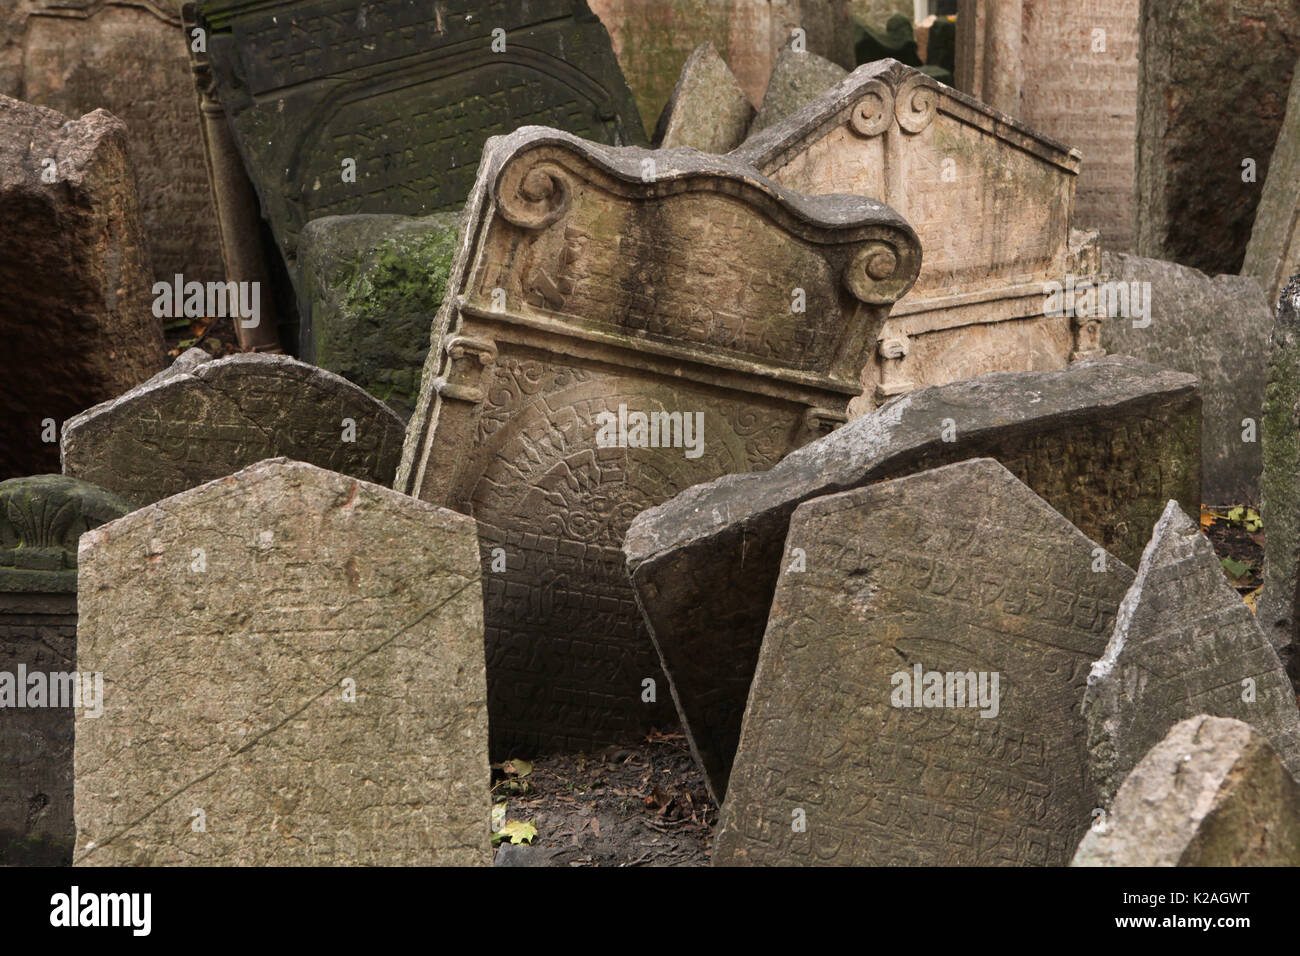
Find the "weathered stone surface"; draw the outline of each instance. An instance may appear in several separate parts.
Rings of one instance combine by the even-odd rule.
[[[642,117],[649,124],[661,113],[690,54],[703,42],[711,42],[729,65],[752,103],[761,103],[780,50],[790,45],[795,28],[803,30],[806,49],[850,69],[854,65],[852,26],[845,0],[589,0],[589,5],[609,30],[613,48],[632,88]]]
[[[74,863],[85,865],[490,865],[487,738],[480,579],[474,521],[360,480],[285,459],[266,461],[150,506],[82,537],[78,668],[107,676],[102,717],[77,714],[75,799],[77,838]]]
[[[1294,73],[1284,122],[1278,135],[1255,217],[1241,272],[1257,278],[1264,287],[1270,303],[1275,303],[1289,277],[1300,272],[1300,69]]]
[[[1133,572],[1094,543],[997,462],[978,459],[804,503],[793,513],[787,545],[806,554],[806,570],[780,575],[746,711],[744,728],[713,848],[715,865],[1065,865],[1090,821],[1090,804],[1080,784],[1087,756],[1079,714],[1088,665],[1101,651]],[[912,696],[937,671],[942,682],[939,698]],[[973,679],[956,697],[957,674]]]
[[[1263,630],[1291,672],[1300,669],[1295,649],[1300,640],[1300,275],[1294,276],[1280,295],[1272,337],[1261,437],[1263,461],[1261,517],[1267,530],[1263,590],[1257,605],[1257,616]]]
[[[1189,508],[1199,507],[1199,399],[1191,376],[1168,372],[1124,357],[1110,357],[1055,372],[1000,374],[916,391],[788,456],[766,473],[728,476],[690,490],[634,519],[623,544],[628,566],[650,632],[664,664],[689,739],[716,799],[723,795],[768,614],[782,566],[792,561],[785,544],[790,517],[798,505],[811,499],[972,457],[993,456],[1090,536],[1124,560],[1135,564],[1165,503],[1173,497]]]
[[[199,119],[194,108],[193,80],[177,0],[47,0],[34,9],[26,27],[23,98],[73,117],[103,107],[127,124],[128,146],[136,178],[142,224],[155,276],[168,281],[177,273],[201,280],[223,278],[218,235],[204,160]]]
[[[385,402],[404,419],[410,417],[418,392],[420,376],[430,345],[430,320],[442,302],[459,232],[460,212],[421,217],[381,216],[326,217],[309,222],[300,235],[299,258],[300,317],[299,358],[340,375]]]
[[[239,354],[214,360],[201,350],[191,349],[167,370],[124,395],[74,416],[62,425],[63,473],[102,485],[138,508],[270,457],[290,457],[380,484],[391,484],[404,436],[401,419],[375,398],[338,376],[283,355]]]
[[[849,75],[843,67],[809,52],[797,52],[787,48],[782,51],[773,68],[770,80],[751,128],[753,134],[765,129],[798,112]]]
[[[130,507],[101,488],[60,475],[45,475],[0,481],[0,865],[65,865],[71,862],[73,843],[73,710],[43,696],[39,707],[28,705],[29,678],[37,675],[48,689],[52,677],[75,670],[77,546],[80,533],[126,514]]]
[[[926,254],[916,286],[892,311],[877,340],[877,352],[863,370],[864,399],[850,413],[863,414],[890,397],[924,385],[941,384],[990,372],[1056,369],[1075,359],[1101,355],[1096,317],[1074,316],[1049,294],[1049,284],[1083,280],[1097,271],[1095,239],[1070,236],[1071,200],[1081,154],[972,99],[892,60],[865,65],[796,114],[750,138],[733,154],[788,188],[812,194],[841,193],[875,197],[897,209],[915,226]]]
[[[1102,323],[1102,344],[1108,352],[1130,355],[1147,362],[1195,375],[1200,383],[1204,412],[1202,428],[1203,490],[1205,500],[1216,504],[1258,501],[1262,463],[1258,435],[1264,401],[1272,310],[1256,280],[1246,277],[1222,275],[1214,277],[1171,262],[1105,253],[1102,258],[1101,276],[1109,315]]]
[[[1089,733],[1090,773],[1101,807],[1108,807],[1127,774],[1176,722],[1201,714],[1244,720],[1264,734],[1293,774],[1300,770],[1300,716],[1294,691],[1275,652],[1261,632],[1253,614],[1227,582],[1213,547],[1176,503],[1171,501],[1156,525],[1137,572],[1137,578],[1123,600],[1105,653],[1092,667],[1082,707]]]
[[[0,324],[5,330],[5,373],[0,376],[0,404],[7,410],[0,424],[0,479],[58,469],[54,425],[73,413],[140,383],[166,364],[161,324],[150,312],[150,282],[124,125],[101,109],[73,121],[53,111],[0,95],[0,285],[7,291],[0,309]]]
[[[1072,861],[1072,866],[1300,866],[1300,787],[1281,763],[1265,738],[1244,721],[1201,715],[1180,722],[1143,758],[1121,787],[1110,814],[1084,836]]]
[[[1136,159],[1136,253],[1143,256],[1172,260],[1212,274],[1239,272],[1271,155],[1281,127],[1292,74],[1300,52],[1300,6],[1293,0],[1256,0],[1247,7],[1236,0],[1145,0],[1142,5]],[[1245,160],[1252,160],[1256,168],[1252,181],[1243,181]]]
[[[401,0],[382,0],[360,8],[350,0],[199,0],[197,21],[209,31],[208,55],[221,103],[266,217],[292,274],[296,271],[297,234],[308,220],[329,215],[368,213],[425,215],[456,208],[465,203],[486,138],[527,123],[544,122],[597,141],[617,144],[645,142],[641,121],[604,29],[582,0],[535,0],[529,3],[443,0],[435,11]],[[493,51],[493,30],[505,30],[505,50]],[[342,165],[355,160],[355,180],[347,182]]]
[[[743,141],[755,114],[754,108],[733,74],[710,42],[698,46],[683,66],[681,77],[660,117],[654,140],[660,148],[690,147],[704,152],[721,154],[731,151]]]
[[[1139,0],[1096,0],[1086,3],[1059,4],[1050,0],[960,0],[956,86],[989,105],[1055,137],[1080,146],[1084,155],[1075,196],[1075,219],[1082,227],[1098,229],[1105,249],[1115,252],[1129,252],[1133,242],[1134,159],[1137,105]]]
[[[842,421],[875,332],[891,305],[914,280],[920,257],[914,233],[894,212],[872,200],[853,197],[804,197],[786,192],[732,159],[686,150],[610,149],[550,129],[528,127],[489,143],[466,220],[394,487],[473,515],[479,523],[486,573],[488,668],[494,752],[621,743],[673,718],[652,646],[645,633],[618,548],[633,516],[703,479],[772,465],[790,450]],[[658,414],[654,447],[646,447],[648,417],[633,434],[617,423]],[[642,702],[646,678],[657,681],[657,702]]]

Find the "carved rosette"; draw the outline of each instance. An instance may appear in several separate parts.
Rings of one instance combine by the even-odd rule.
[[[866,83],[858,93],[858,97],[849,112],[848,127],[858,136],[868,138],[886,133],[896,124],[901,131],[910,134],[920,133],[932,123],[937,113],[940,94],[935,81],[923,74],[912,74],[908,72],[890,71]]]

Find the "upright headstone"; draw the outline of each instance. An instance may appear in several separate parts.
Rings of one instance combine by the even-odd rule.
[[[843,80],[848,74],[844,67],[809,52],[798,52],[786,47],[781,53],[775,64],[760,107],[751,127],[751,133],[757,133],[792,115],[815,100],[827,90]]]
[[[83,537],[80,552],[78,670],[104,675],[103,715],[77,714],[75,807],[77,831],[75,865],[490,865],[487,739],[480,575],[474,521],[361,480],[279,458],[266,461],[135,512]]]
[[[990,372],[1057,369],[1078,358],[1099,356],[1098,317],[1072,311],[1071,288],[1097,271],[1095,237],[1071,236],[1072,197],[1081,154],[909,67],[887,60],[861,67],[796,114],[748,139],[734,155],[788,188],[812,194],[839,193],[874,197],[898,209],[916,228],[926,254],[915,289],[894,308],[877,339],[874,358],[863,370],[864,400],[852,413],[862,414],[891,397],[925,385],[943,383]]]
[[[1070,865],[1077,866],[1300,866],[1300,788],[1262,734],[1246,723],[1234,719],[1201,715],[1177,723],[1134,769],[1121,788],[1110,812],[1085,835]]]
[[[687,59],[672,95],[660,116],[654,139],[659,148],[691,147],[704,152],[720,154],[730,152],[744,140],[755,114],[754,108],[735,76],[710,42],[704,42]]]
[[[415,405],[421,372],[430,346],[430,321],[442,302],[459,232],[459,213],[442,213],[427,217],[375,216],[326,217],[309,222],[301,234],[299,252],[300,326],[298,358],[347,378],[384,402],[404,419],[409,417]]]
[[[77,602],[77,545],[81,533],[129,513],[128,505],[102,489],[61,475],[45,475],[0,481],[0,866],[70,864],[73,845],[73,706],[81,702],[62,695],[76,667]]]
[[[401,419],[383,404],[341,377],[282,355],[240,354],[214,360],[200,349],[190,349],[168,369],[133,390],[71,418],[62,426],[62,472],[103,486],[139,508],[270,457],[289,457],[384,485],[390,484],[399,458],[404,430]]]
[[[1051,0],[961,0],[957,22],[956,87],[1048,134],[1081,146],[1083,157],[1076,194],[1075,217],[1080,226],[1099,230],[1104,247],[1113,252],[1130,252],[1133,241],[1133,206],[1138,74],[1138,33],[1140,0],[1096,0],[1086,3],[1058,3]]]
[[[684,63],[700,43],[711,42],[731,68],[752,104],[761,102],[780,51],[797,39],[803,48],[850,70],[854,64],[852,24],[845,0],[587,0],[609,31],[613,48],[633,90],[642,118],[650,124],[669,100]]]
[[[1138,561],[1152,526],[1171,497],[1194,509],[1199,505],[1199,401],[1194,378],[1116,356],[1054,372],[996,374],[908,394],[790,455],[766,473],[727,476],[691,489],[635,518],[623,544],[627,565],[650,633],[663,661],[687,735],[716,800],[724,795],[774,589],[807,560],[785,548],[790,516],[802,502],[972,457],[995,458],[1097,542],[1132,565]]]
[[[806,554],[805,570],[780,576],[714,845],[713,861],[722,865],[1065,865],[1089,824],[1091,806],[1080,785],[1087,754],[1078,714],[1091,655],[1100,653],[1132,574],[995,461],[978,459],[804,503],[793,513],[787,545]]]
[[[1290,276],[1300,273],[1300,68],[1294,73],[1284,121],[1273,151],[1242,267],[1242,274],[1253,276],[1261,282],[1271,305],[1276,300]]]
[[[1103,253],[1097,304],[1109,314],[1102,323],[1102,345],[1109,352],[1133,356],[1146,362],[1195,375],[1200,385],[1204,411],[1202,438],[1204,500],[1214,504],[1258,502],[1262,467],[1259,434],[1263,408],[1273,310],[1258,282],[1249,277],[1226,275],[1211,277],[1184,265],[1127,255]]]
[[[220,250],[204,158],[200,125],[193,106],[193,80],[177,0],[45,0],[33,10],[26,29],[23,98],[73,117],[103,106],[124,122],[129,130],[128,145],[138,188],[142,226],[156,278],[170,280],[176,273],[203,280],[223,278]]]
[[[1235,0],[1144,0],[1141,9],[1137,119],[1135,253],[1148,257],[1172,260],[1212,274],[1240,271],[1271,156],[1281,128],[1293,71],[1300,56],[1300,5],[1293,0],[1254,0],[1248,6]]]
[[[78,411],[140,383],[166,365],[162,325],[150,310],[150,278],[124,124],[101,109],[73,121],[54,111],[0,95],[0,284],[6,291],[0,309],[0,327],[4,328],[4,374],[0,376],[0,404],[6,411],[0,423],[0,479],[57,470],[57,424]]]
[[[528,127],[489,143],[480,170],[404,448],[396,489],[473,515],[478,520],[485,566],[488,667],[494,752],[623,743],[673,718],[663,677],[638,612],[618,547],[635,514],[704,479],[772,465],[787,452],[842,422],[879,322],[916,276],[920,253],[913,231],[891,210],[869,199],[791,195],[732,159],[686,150],[611,149],[548,128]]]
[[[1254,615],[1227,582],[1213,547],[1176,503],[1171,501],[1156,526],[1129,592],[1125,596],[1105,654],[1092,667],[1082,709],[1089,733],[1090,773],[1101,807],[1108,807],[1126,776],[1178,721],[1200,714],[1235,718],[1251,724],[1268,739],[1292,774],[1300,772],[1300,716],[1294,691],[1275,652],[1261,632]]]
[[[1293,276],[1280,295],[1272,337],[1261,437],[1263,464],[1261,516],[1266,527],[1264,585],[1257,605],[1257,617],[1265,633],[1293,675],[1300,670],[1300,661],[1295,652],[1300,643],[1300,275]]]

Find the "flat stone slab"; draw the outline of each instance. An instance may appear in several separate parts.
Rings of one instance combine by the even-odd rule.
[[[754,108],[732,72],[710,41],[698,46],[687,60],[672,95],[660,116],[654,139],[659,148],[689,147],[705,152],[720,154],[730,152],[744,140],[755,114]]]
[[[1294,74],[1286,108],[1286,115],[1273,150],[1241,271],[1260,280],[1271,305],[1275,302],[1290,277],[1300,272],[1300,69]]]
[[[1263,591],[1257,603],[1257,616],[1262,629],[1292,671],[1300,664],[1295,651],[1300,635],[1300,485],[1300,386],[1300,275],[1293,277],[1279,296],[1271,340],[1267,386],[1261,432],[1263,461],[1261,517],[1267,527]]]
[[[1071,866],[1300,866],[1300,788],[1262,735],[1249,724],[1234,719],[1200,715],[1178,723],[1135,767],[1120,789],[1111,811],[1086,834],[1072,860]]]
[[[631,742],[673,719],[665,681],[636,605],[619,547],[634,515],[703,480],[773,465],[786,453],[844,421],[878,325],[915,276],[920,256],[914,233],[895,213],[873,200],[844,196],[811,198],[788,192],[732,159],[693,151],[603,147],[552,129],[528,127],[489,143],[468,211],[394,488],[476,517],[483,549],[493,757]]]
[[[1126,776],[1178,721],[1201,714],[1239,719],[1252,725],[1267,738],[1292,774],[1300,772],[1300,716],[1294,691],[1275,652],[1239,595],[1228,585],[1213,547],[1177,503],[1171,501],[1156,525],[1129,592],[1125,595],[1105,654],[1092,667],[1082,709],[1088,726],[1091,772],[1101,807],[1108,807]]]
[[[487,735],[480,575],[474,521],[375,485],[300,462],[269,460],[142,509],[82,537],[77,669],[104,675],[103,715],[76,714],[76,865],[490,865]]]
[[[787,545],[805,554],[804,569],[780,575],[712,852],[715,865],[1065,865],[1090,821],[1088,796],[1079,785],[1087,757],[1079,714],[1088,666],[1103,647],[1133,572],[1087,537],[994,460],[976,459],[804,503],[792,517]]]
[[[384,485],[392,484],[405,431],[401,418],[361,388],[331,373],[283,355],[239,354],[213,360],[204,350],[191,349],[178,358],[173,366],[133,390],[67,420],[62,429],[63,473],[102,485],[138,508],[270,457],[289,457]]]
[[[680,715],[716,800],[723,796],[773,593],[783,569],[793,560],[785,543],[791,513],[808,500],[972,457],[993,456],[1091,537],[1123,560],[1137,563],[1152,527],[1170,497],[1190,508],[1199,507],[1199,402],[1194,378],[1121,357],[1108,357],[1055,372],[1005,373],[919,390],[789,455],[767,472],[727,476],[689,490],[635,518],[624,541],[624,552],[641,609],[672,684]]]
[[[846,77],[849,73],[842,66],[807,51],[797,52],[787,47],[782,50],[775,64],[760,107],[751,127],[752,133],[757,133],[796,113]]]

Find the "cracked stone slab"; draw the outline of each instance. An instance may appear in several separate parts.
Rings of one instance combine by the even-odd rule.
[[[1084,836],[1070,865],[1074,866],[1300,866],[1300,788],[1263,735],[1246,722],[1200,714],[1175,725],[1143,758],[1124,781],[1110,812]]]
[[[287,457],[390,486],[400,457],[404,433],[403,421],[385,405],[342,377],[283,355],[245,353],[214,360],[202,349],[189,349],[169,367],[133,390],[69,419],[62,428],[63,473],[101,485],[138,508],[270,457]]]
[[[1142,557],[1134,583],[1122,602],[1105,654],[1092,666],[1082,707],[1089,734],[1090,770],[1101,807],[1108,807],[1127,774],[1176,722],[1201,714],[1244,720],[1266,736],[1292,774],[1300,772],[1300,716],[1294,691],[1275,652],[1239,595],[1228,585],[1213,547],[1179,505],[1171,500],[1157,525]]]
[[[104,676],[103,715],[97,718],[77,710],[75,745],[76,865],[491,865],[486,695],[480,570],[474,520],[364,481],[285,459],[272,459],[156,503],[89,532],[81,539],[77,668]]]
[[[1194,378],[1119,356],[1112,356],[1049,372],[1002,373],[912,392],[792,453],[768,471],[731,475],[689,489],[634,518],[622,546],[639,604],[666,671],[686,732],[716,800],[722,798],[768,613],[783,562],[791,561],[784,542],[792,512],[811,499],[972,457],[994,457],[1087,534],[1125,561],[1136,563],[1165,503],[1173,497],[1189,508],[1199,507],[1200,403]]]
[[[802,568],[780,575],[747,705],[741,739],[715,838],[713,861],[720,865],[1065,865],[1090,822],[1091,801],[1081,785],[1088,752],[1079,713],[1089,666],[1102,651],[1133,572],[1090,539],[1002,466],[991,459],[975,459],[803,503],[791,519],[787,548],[803,554]]]

